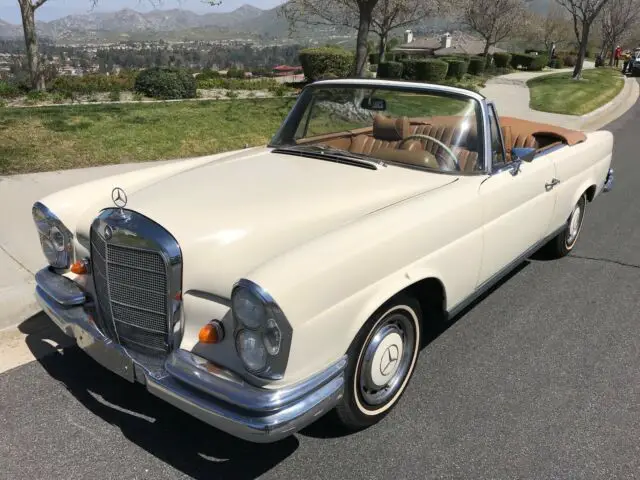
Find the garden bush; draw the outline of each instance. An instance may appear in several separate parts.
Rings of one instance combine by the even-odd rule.
[[[467,72],[468,68],[468,63],[464,59],[460,58],[453,58],[445,61],[448,63],[448,69],[446,75],[449,78],[453,78],[462,79]]]
[[[420,61],[415,63],[415,80],[437,83],[443,82],[445,80],[450,64],[440,60],[430,59]]]
[[[528,69],[532,62],[535,57],[532,55],[527,54],[513,53],[511,59],[510,64],[513,69],[517,69],[519,66],[523,69]]]
[[[136,79],[134,88],[137,93],[143,94],[149,97],[163,99],[175,99],[196,98],[197,92],[197,88],[196,79],[185,70],[155,67],[141,72]]]
[[[390,79],[399,79],[403,77],[403,71],[404,67],[403,63],[399,62],[390,61],[388,62],[383,62],[378,65],[377,73],[379,78]]]
[[[355,58],[352,52],[340,48],[332,47],[322,47],[302,50],[299,55],[300,61],[306,78],[310,81],[315,81],[329,74],[342,78],[350,76],[353,70]]]
[[[504,52],[505,53],[499,52],[497,52],[493,54],[493,58],[495,66],[495,68],[507,68],[509,65],[511,61],[511,54]]]
[[[19,96],[22,92],[20,90],[17,86],[6,81],[0,81],[0,98],[11,98]]]
[[[199,89],[217,89],[240,90],[249,90],[253,91],[258,90],[266,90],[281,85],[274,79],[270,78],[254,79],[256,80],[246,79],[226,78],[222,77],[220,78],[212,78],[203,80],[197,79],[197,84]]]
[[[574,55],[568,54],[570,55],[565,55],[562,59],[563,65],[567,67],[575,67],[575,66],[577,62],[577,57]]]
[[[547,66],[549,61],[548,56],[544,55],[538,55],[533,57],[527,69],[527,70],[532,71],[541,71]]]
[[[471,57],[469,61],[468,69],[468,73],[472,75],[481,75],[485,70],[486,62],[486,58],[477,56],[478,57]]]
[[[369,63],[375,65],[379,64],[380,62],[380,55],[376,53],[373,53],[369,54]]]
[[[201,81],[216,78],[220,78],[221,76],[219,72],[214,70],[208,69],[203,71],[196,77],[198,81]]]
[[[563,67],[562,60],[558,58],[554,58],[549,61],[549,67],[553,69],[559,69]]]
[[[227,78],[229,78],[244,79],[246,76],[245,71],[246,70],[233,67],[229,69],[228,68],[226,75]]]
[[[96,93],[129,90],[133,90],[135,83],[135,72],[123,72],[117,75],[92,74],[83,76],[61,76],[56,78],[49,87],[50,91],[61,93],[66,95],[75,94],[91,94]]]

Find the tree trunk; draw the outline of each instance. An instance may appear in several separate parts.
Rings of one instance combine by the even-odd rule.
[[[491,43],[489,39],[486,39],[485,42],[484,50],[483,51],[483,55],[485,58],[486,59],[488,55],[490,47],[491,47]]]
[[[581,78],[588,43],[590,26],[587,22],[583,22],[582,29],[582,34],[575,68],[574,69],[572,77],[575,81]]]
[[[380,34],[379,52],[379,63],[385,61],[385,57],[387,46],[387,41],[388,33],[384,33],[386,34]]]
[[[356,47],[355,72],[355,77],[364,77],[367,60],[367,44],[372,16],[373,7],[375,6],[375,2],[370,1],[360,5],[360,15],[359,24]]]
[[[45,91],[45,85],[44,80],[40,70],[40,62],[37,39],[34,10],[30,0],[19,0],[20,5],[27,57],[27,61],[30,74],[31,86],[35,91]]]
[[[614,65],[614,54],[615,56],[616,43],[614,42],[612,42],[612,44],[609,49],[610,54],[609,65],[610,67]]]

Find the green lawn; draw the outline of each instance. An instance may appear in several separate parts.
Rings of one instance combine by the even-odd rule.
[[[624,80],[618,70],[606,68],[584,70],[582,80],[572,80],[570,73],[551,74],[535,78],[528,82],[531,96],[530,107],[535,110],[554,113],[576,115],[584,115],[604,105],[617,96],[624,86]]]
[[[204,155],[241,148],[247,143],[251,145],[267,144],[294,103],[295,98],[264,99],[137,104],[93,105],[17,109],[0,107],[0,175],[85,167],[99,165],[178,158]]]

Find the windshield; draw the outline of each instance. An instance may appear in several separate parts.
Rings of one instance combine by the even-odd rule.
[[[291,113],[271,143],[271,147],[278,147],[279,151],[320,152],[324,155],[342,156],[430,170],[468,174],[481,172],[484,167],[482,151],[482,116],[479,102],[467,96],[434,90],[384,86],[367,87],[324,84],[320,86],[313,86],[304,90]]]

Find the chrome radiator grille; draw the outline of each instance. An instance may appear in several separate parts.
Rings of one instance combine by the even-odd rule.
[[[150,231],[137,232],[129,230],[133,225],[127,225],[127,230],[117,227],[117,220],[107,217],[95,222],[91,232],[91,251],[94,282],[101,325],[105,333],[124,346],[150,354],[163,354],[170,350],[172,343],[172,335],[175,318],[175,302],[171,293],[177,288],[171,284],[173,266],[166,261],[160,249],[148,248],[156,244],[145,237]],[[132,236],[136,241],[136,245],[130,245]]]

